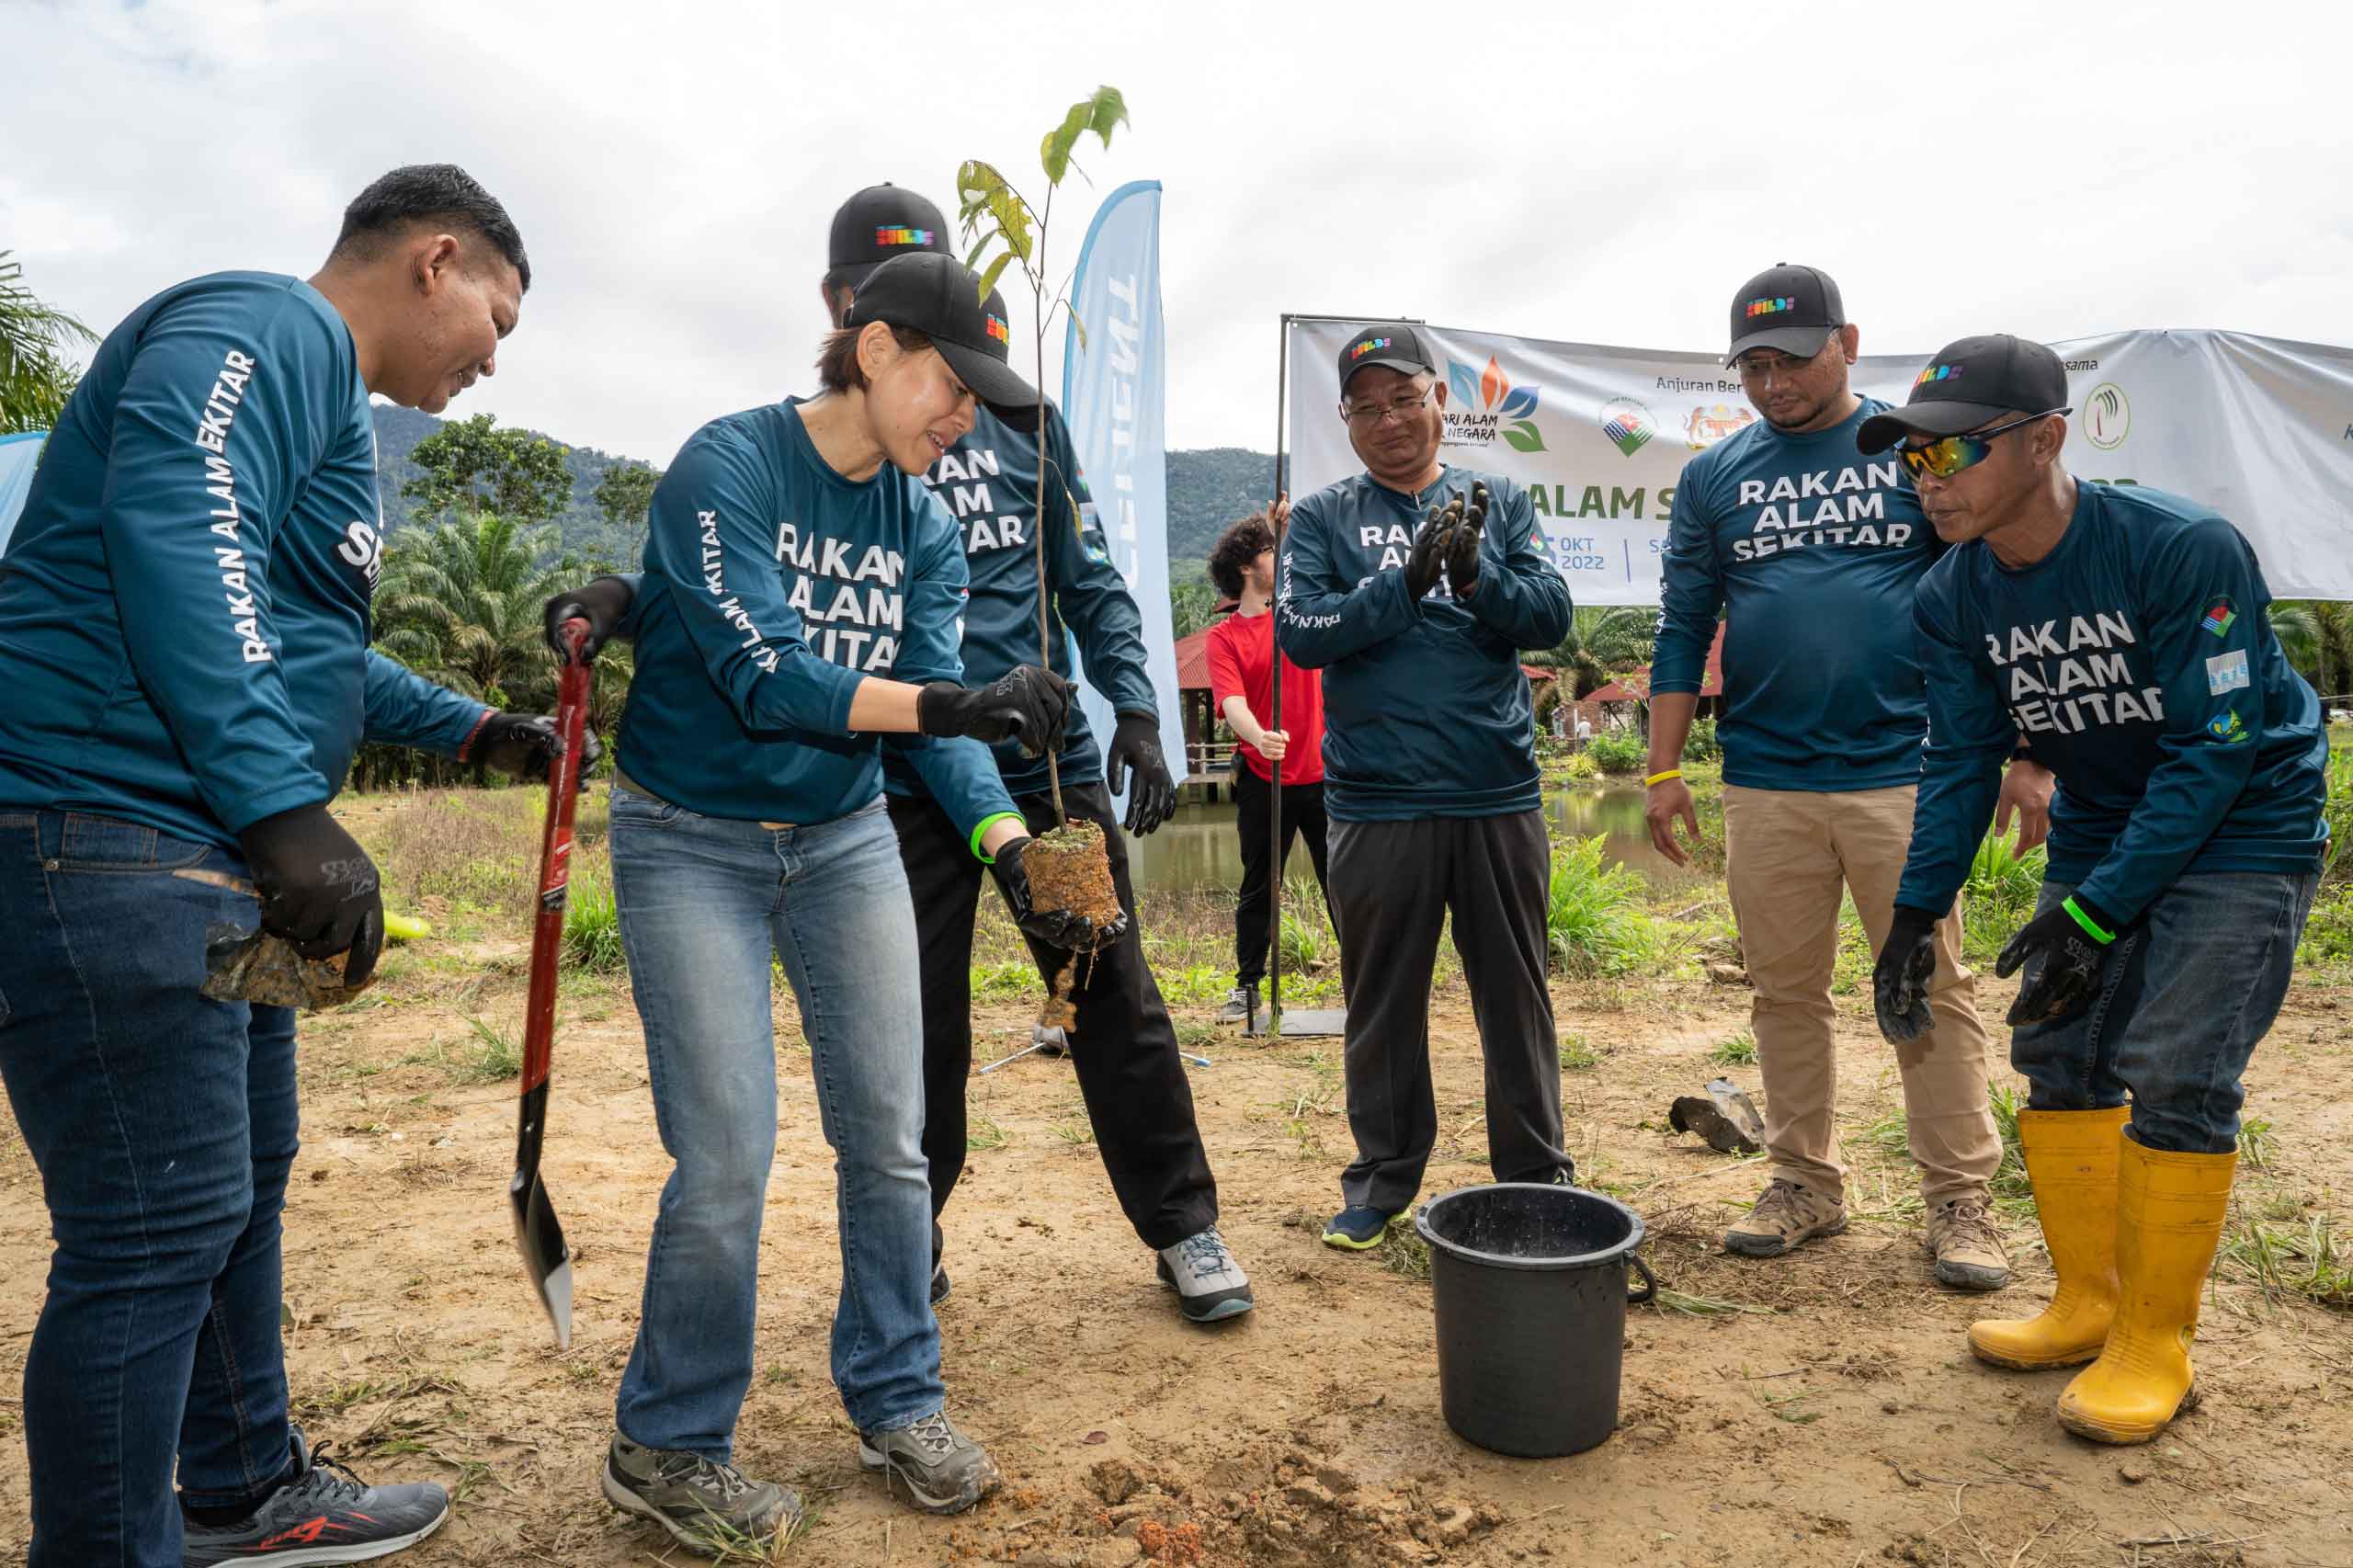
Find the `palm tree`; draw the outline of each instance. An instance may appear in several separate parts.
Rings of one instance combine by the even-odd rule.
[[[41,303],[21,281],[21,267],[6,250],[0,250],[0,435],[51,428],[79,379],[79,369],[65,357],[69,347],[95,346],[98,336],[76,318]]]
[[[1527,654],[1525,662],[1533,666],[1574,671],[1574,697],[1580,699],[1610,681],[1615,676],[1649,661],[1655,636],[1656,610],[1649,607],[1618,606],[1576,608],[1568,635],[1554,648]]]
[[[2310,608],[2290,600],[2271,605],[2268,617],[2272,632],[2290,665],[2300,672],[2313,675],[2317,682],[2322,652],[2320,624]]]
[[[424,676],[494,707],[551,712],[555,695],[555,665],[543,642],[542,608],[547,598],[594,575],[594,568],[565,557],[541,565],[556,540],[553,528],[526,528],[495,513],[461,513],[430,528],[404,529],[387,551],[383,575],[375,597],[376,646]],[[610,745],[631,675],[628,645],[615,642],[598,656],[587,722]]]

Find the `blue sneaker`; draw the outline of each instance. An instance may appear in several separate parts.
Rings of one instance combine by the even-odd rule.
[[[1382,1243],[1392,1216],[1369,1205],[1355,1204],[1346,1207],[1328,1221],[1322,1235],[1324,1244],[1338,1248],[1361,1251],[1375,1248]]]
[[[292,1436],[294,1474],[260,1504],[253,1515],[238,1524],[210,1528],[187,1520],[184,1525],[184,1562],[188,1568],[208,1568],[227,1562],[260,1562],[280,1568],[358,1562],[398,1552],[429,1536],[448,1519],[450,1506],[445,1490],[436,1483],[367,1486],[323,1450],[313,1452],[299,1429]]]

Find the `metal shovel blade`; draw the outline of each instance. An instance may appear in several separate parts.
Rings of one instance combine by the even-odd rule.
[[[517,1245],[529,1275],[551,1323],[559,1349],[569,1349],[573,1305],[573,1274],[569,1247],[540,1173],[539,1144],[543,1133],[547,1090],[544,1081],[521,1098],[518,1138],[525,1150],[509,1187]]]

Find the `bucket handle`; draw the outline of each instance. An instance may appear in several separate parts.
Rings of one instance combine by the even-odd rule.
[[[1629,1254],[1628,1260],[1631,1267],[1642,1276],[1643,1285],[1640,1294],[1629,1292],[1628,1301],[1630,1305],[1646,1304],[1655,1300],[1658,1285],[1655,1277],[1647,1262],[1639,1254]]]

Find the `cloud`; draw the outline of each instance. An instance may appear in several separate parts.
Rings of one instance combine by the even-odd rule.
[[[1269,443],[1279,312],[1368,311],[1554,338],[1699,350],[1716,346],[1732,288],[1773,260],[1806,259],[1836,274],[1872,349],[1919,349],[1981,329],[2063,337],[2128,326],[2213,325],[2324,341],[2353,338],[2342,193],[2353,170],[2330,70],[2347,39],[2340,9],[2308,7],[2272,26],[2246,4],[2221,28],[2206,6],[1982,5],[1964,17],[1845,3],[1809,7],[1802,27],[1736,11],[1635,13],[1603,6],[1287,7],[1197,3],[1179,7],[694,5],[281,5],[172,0],[131,10],[18,6],[0,22],[14,59],[10,122],[21,131],[0,165],[0,233],[39,290],[103,329],[167,283],[216,268],[314,269],[352,193],[396,162],[460,161],[509,204],[531,247],[538,281],[497,374],[456,406],[660,462],[705,418],[811,385],[827,218],[850,189],[886,177],[947,203],[957,162],[984,155],[1020,175],[1058,108],[1104,80],[1125,90],[1136,124],[1087,163],[1099,192],[1135,176],[1162,180],[1172,445]],[[1095,193],[1076,186],[1057,222],[1069,261]]]

